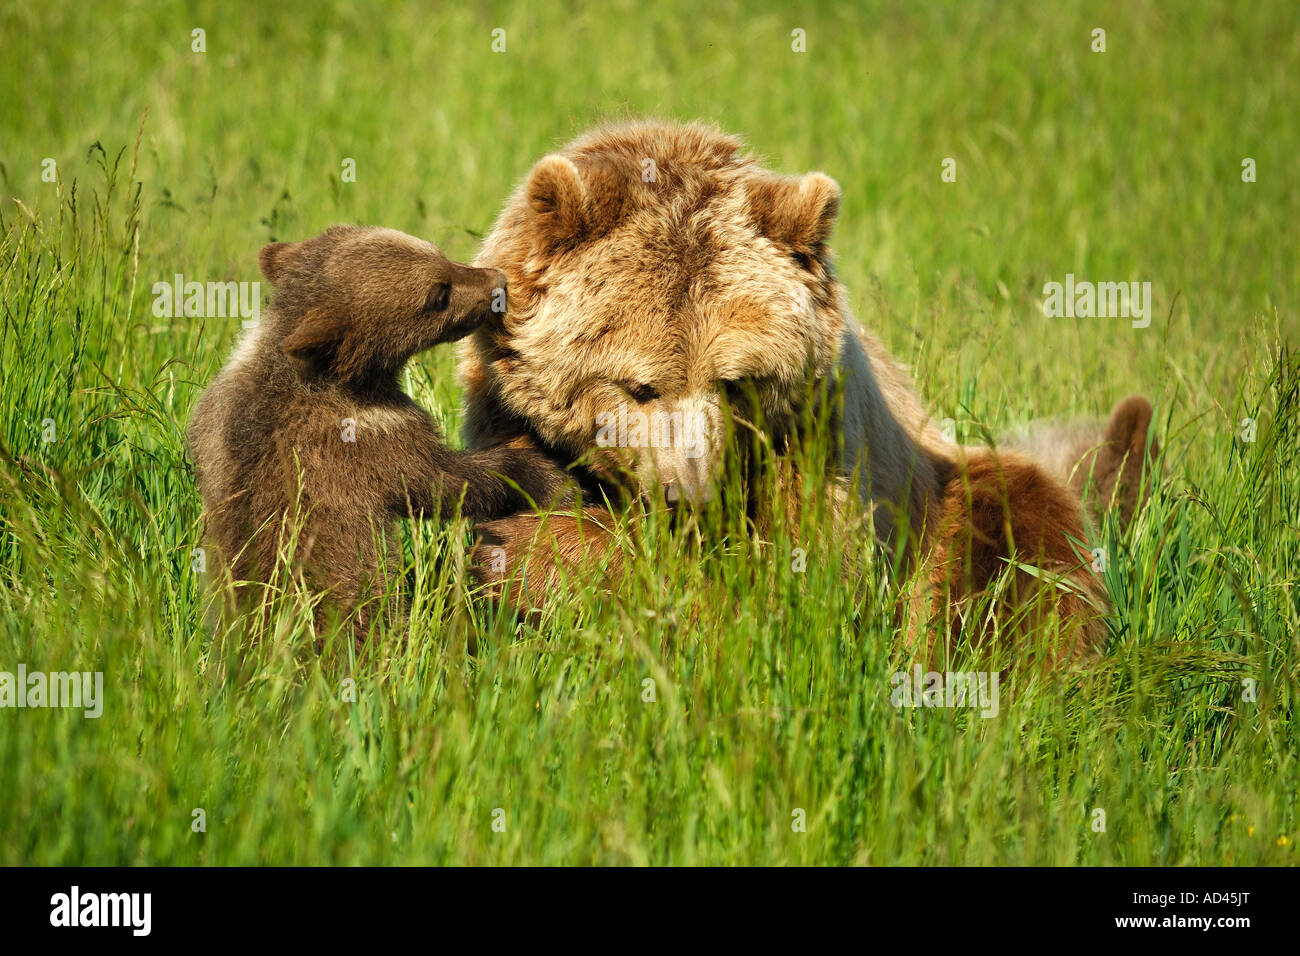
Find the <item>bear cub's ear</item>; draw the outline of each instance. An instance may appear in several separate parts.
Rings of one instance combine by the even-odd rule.
[[[274,285],[280,281],[284,274],[286,269],[296,256],[301,243],[275,242],[264,246],[259,253],[259,267],[263,277]]]
[[[347,323],[327,308],[317,306],[306,311],[289,334],[281,342],[281,350],[291,358],[310,366],[317,366],[328,363],[343,343],[347,329]]]
[[[1147,451],[1148,435],[1154,411],[1150,401],[1141,395],[1133,395],[1124,399],[1114,407],[1106,428],[1105,438],[1115,449],[1118,454],[1129,452],[1136,453],[1139,457]],[[1153,438],[1150,457],[1154,458],[1159,452]]]
[[[761,234],[800,253],[810,254],[828,238],[839,210],[841,193],[838,183],[822,173],[814,172],[801,177],[762,175],[750,185],[750,209]]]
[[[1127,526],[1142,502],[1143,483],[1143,472],[1155,462],[1159,454],[1159,443],[1154,435],[1149,435],[1154,412],[1150,402],[1143,396],[1133,394],[1116,405],[1106,427],[1104,441],[1097,454],[1094,469],[1099,489],[1108,500],[1113,498],[1120,512],[1122,526]]]

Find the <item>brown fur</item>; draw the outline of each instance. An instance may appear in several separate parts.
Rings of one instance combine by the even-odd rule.
[[[1084,502],[1093,518],[1099,521],[1108,509],[1114,508],[1122,527],[1128,527],[1149,491],[1149,477],[1143,478],[1159,455],[1159,443],[1150,432],[1153,410],[1149,400],[1134,394],[1116,405],[1107,421],[1086,421],[1046,426],[1035,426],[1004,437],[1001,446],[1024,454],[1043,465],[1052,476],[1070,487]]]
[[[312,240],[267,245],[258,257],[263,274],[276,288],[272,308],[200,398],[188,432],[211,543],[234,581],[269,581],[295,530],[300,529],[294,563],[313,589],[328,589],[334,607],[349,612],[363,602],[379,574],[395,571],[397,554],[393,522],[400,517],[451,516],[458,508],[469,517],[491,518],[550,501],[566,477],[549,459],[524,449],[447,450],[430,416],[401,391],[397,376],[414,353],[465,336],[492,314],[493,294],[505,281],[499,272],[451,263],[432,245],[394,230],[337,226]],[[356,625],[362,634],[370,616],[362,611]]]
[[[493,597],[505,599],[510,606],[524,613],[543,609],[566,574],[580,574],[589,581],[594,570],[598,575],[597,583],[603,587],[616,589],[626,569],[623,553],[617,545],[612,514],[603,507],[588,507],[577,513],[523,514],[475,525],[479,538],[472,555],[472,571]]]
[[[927,629],[932,636],[946,633],[949,646],[965,635],[977,648],[998,630],[1015,639],[1022,654],[1033,651],[1034,637],[1052,613],[1062,618],[1064,645],[1042,649],[1047,663],[1084,659],[1104,647],[1105,631],[1101,618],[1106,604],[1100,583],[1091,572],[1077,498],[1030,461],[1013,456],[976,451],[954,468],[953,478],[945,486],[928,549],[926,581],[937,626]],[[940,661],[948,648],[932,639],[931,660]],[[980,607],[981,598],[991,602],[991,607]]]
[[[1077,563],[1066,535],[1077,529],[1078,506],[1054,480],[1026,460],[987,470],[985,459],[944,442],[916,394],[907,372],[852,316],[826,243],[841,202],[836,183],[819,172],[793,178],[772,174],[743,153],[740,141],[706,126],[644,122],[599,128],[538,163],[507,203],[476,262],[506,272],[510,289],[510,311],[485,323],[462,350],[461,374],[467,393],[466,439],[477,448],[508,442],[533,445],[613,499],[665,495],[670,502],[694,502],[712,495],[724,455],[721,426],[729,412],[778,451],[787,448],[818,403],[830,400],[841,449],[829,469],[856,488],[883,544],[900,544],[913,558],[934,549],[935,586],[957,586],[961,598],[991,580],[991,555],[1009,558],[1029,551],[1060,569]],[[690,413],[711,424],[708,454],[691,462],[672,449],[597,447],[597,421],[621,404],[647,414]],[[997,533],[993,501],[1003,479],[1014,538]],[[533,538],[498,523],[493,534],[519,548]],[[547,560],[553,549],[541,543],[511,565]],[[979,545],[976,566],[958,568],[968,542]],[[975,494],[968,524],[959,521],[968,484]],[[1095,589],[1086,570],[1067,571],[1080,589]],[[1062,614],[1072,613],[1073,602],[1060,601]]]

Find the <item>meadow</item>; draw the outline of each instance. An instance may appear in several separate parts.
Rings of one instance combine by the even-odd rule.
[[[1300,11],[1293,3],[778,3],[430,4],[5,3],[0,31],[0,669],[103,672],[103,715],[64,709],[0,708],[0,864],[769,864],[1294,865],[1300,833],[1300,377],[1298,358]],[[241,319],[156,314],[156,282],[257,282],[257,249],[341,222],[382,223],[426,238],[468,261],[512,188],[537,158],[599,121],[644,115],[705,120],[743,136],[774,170],[831,174],[845,196],[832,245],[857,316],[910,366],[931,408],[969,439],[1037,419],[1104,414],[1125,394],[1144,393],[1156,404],[1162,454],[1148,503],[1130,530],[1103,526],[1111,637],[1105,659],[1085,672],[1023,683],[991,719],[966,709],[892,707],[890,676],[913,665],[879,571],[853,590],[815,514],[791,518],[773,539],[691,547],[657,528],[628,587],[611,596],[580,580],[539,620],[517,622],[475,593],[464,573],[467,523],[405,525],[412,621],[367,655],[336,639],[318,653],[302,602],[286,592],[269,635],[212,623],[195,555],[203,528],[183,431],[199,391],[228,357]],[[1152,282],[1152,322],[1045,316],[1043,285],[1066,278]],[[412,363],[408,388],[456,441],[461,414],[453,348],[439,348]]]

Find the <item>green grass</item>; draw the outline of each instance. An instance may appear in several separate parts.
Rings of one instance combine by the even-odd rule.
[[[998,3],[715,6],[628,1],[583,8],[506,2],[478,11],[345,3],[297,14],[273,4],[200,4],[196,14],[144,5],[5,4],[0,14],[0,310],[0,670],[103,670],[106,701],[98,721],[57,710],[0,710],[0,864],[463,863],[1294,864],[1300,835],[1296,714],[1300,660],[1300,379],[1295,352],[1297,292],[1300,17],[1293,3]],[[932,408],[971,434],[1053,415],[1099,414],[1133,391],[1157,401],[1164,455],[1151,504],[1127,536],[1107,528],[1112,646],[1090,675],[1019,687],[996,716],[890,706],[890,674],[910,661],[876,571],[858,596],[840,580],[836,542],[811,519],[793,519],[767,544],[653,539],[634,559],[635,581],[613,598],[578,585],[539,625],[517,627],[465,592],[462,525],[405,529],[416,584],[411,626],[371,660],[315,651],[289,600],[273,637],[253,644],[210,628],[189,552],[199,544],[199,506],[182,432],[198,391],[226,359],[239,321],[154,317],[150,286],[179,272],[196,280],[254,280],[260,244],[308,236],[337,221],[379,222],[424,236],[468,259],[510,188],[542,153],[601,119],[647,114],[712,120],[744,136],[777,170],[829,172],[845,190],[833,246],[858,315],[911,365]],[[1041,287],[1066,275],[1154,283],[1154,321],[1046,319]],[[455,434],[459,418],[453,351],[443,348],[413,365],[412,392]],[[1090,52],[1092,28],[1107,29],[1107,53]],[[957,159],[957,183],[940,182],[943,158]],[[807,571],[791,570],[792,547],[809,550]],[[190,52],[193,28],[206,29],[207,53]],[[807,30],[807,53],[791,53],[793,28]],[[1259,422],[1253,444],[1238,437],[1243,417]],[[493,28],[506,29],[507,52],[490,52]],[[340,182],[343,159],[356,159],[357,182]],[[1257,182],[1241,181],[1242,158],[1257,161]],[[192,832],[192,809],[206,810],[206,833]],[[55,160],[58,182],[41,181],[43,159]]]

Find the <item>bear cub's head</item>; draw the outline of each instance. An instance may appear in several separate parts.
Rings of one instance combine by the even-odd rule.
[[[441,343],[456,341],[477,329],[494,311],[505,312],[507,279],[496,269],[477,268],[449,261],[435,245],[396,230],[376,227],[336,226],[313,238],[294,243],[279,242],[266,245],[259,254],[260,271],[275,289],[270,331],[303,377],[361,383],[395,377],[414,354]]]

